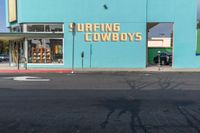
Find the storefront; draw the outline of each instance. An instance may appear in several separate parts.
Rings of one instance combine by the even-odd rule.
[[[82,67],[87,68],[146,68],[148,64],[147,39],[148,29],[158,23],[173,23],[174,27],[173,50],[173,59],[172,68],[200,68],[200,57],[196,54],[197,48],[196,22],[197,18],[197,0],[139,0],[122,0],[112,1],[86,0],[82,1],[78,0],[59,0],[55,1],[43,0],[7,0],[6,4],[7,10],[7,25],[12,33],[32,34],[34,36],[27,36],[23,38],[23,43],[19,45],[13,43],[10,48],[11,60],[14,65],[16,61],[16,50],[19,46],[21,50],[20,54],[27,59],[29,68],[73,68],[71,67],[80,68]],[[37,36],[37,34],[48,34],[51,36]],[[62,34],[64,36],[57,37]]]
[[[9,41],[9,53],[10,60],[9,62],[10,66],[15,66],[24,67],[25,63],[29,65],[52,64],[63,64],[63,50],[62,52],[63,46],[63,34],[61,33],[59,34],[47,33],[0,33],[0,40],[5,40]]]

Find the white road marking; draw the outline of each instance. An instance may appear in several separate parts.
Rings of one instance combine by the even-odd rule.
[[[6,77],[2,79],[4,79],[18,81],[23,81],[36,82],[47,82],[51,80],[49,79],[45,79],[38,77],[24,76],[19,76],[17,77]]]

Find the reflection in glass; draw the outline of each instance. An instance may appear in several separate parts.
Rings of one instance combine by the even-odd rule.
[[[44,32],[44,25],[27,25],[27,31],[30,32]]]
[[[62,25],[45,25],[45,31],[48,32],[63,32],[63,28]]]

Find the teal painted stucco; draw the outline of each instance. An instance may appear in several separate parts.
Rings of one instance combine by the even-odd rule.
[[[175,20],[175,14],[176,10],[179,10],[177,9],[176,8],[176,1],[178,0],[148,0],[147,5],[148,3],[147,10],[147,16],[148,20],[146,21],[151,22],[174,22]],[[185,9],[186,9],[186,7],[182,7]],[[192,0],[190,1],[194,1],[196,0]],[[180,5],[182,4],[180,3],[179,3]],[[182,0],[184,1],[186,0]]]
[[[75,39],[75,66],[77,67],[81,67],[81,53],[83,50],[85,54],[84,65],[85,67],[90,68],[88,67],[97,68],[144,68],[146,64],[146,35],[145,37],[146,31],[146,23],[142,22],[144,23],[121,23],[121,32],[139,31],[142,32],[143,36],[143,40],[140,42],[108,42],[88,43],[84,42],[83,33],[77,33]],[[72,33],[70,32],[66,32],[65,35],[65,43],[67,42],[65,50],[67,50],[65,62],[69,62],[66,64],[68,68],[69,67],[71,66],[72,58]],[[69,23],[65,24],[68,25]]]
[[[174,24],[174,37],[173,58],[173,67],[176,68],[200,68],[200,57],[196,56],[197,32],[196,28],[197,22],[196,24],[197,18],[197,0],[168,0],[164,1],[160,0],[149,0],[148,12],[147,17],[148,15],[148,22],[173,22]]]
[[[34,22],[74,22],[72,21],[79,22],[96,22],[100,23],[111,22],[145,22],[146,20],[146,0],[116,0],[114,1],[100,0],[55,0],[57,1],[51,0],[18,0],[18,7],[19,5],[18,12],[18,21],[19,23]],[[109,9],[105,10],[102,6],[106,3]]]
[[[114,0],[112,1],[102,0],[29,0],[18,0],[17,5],[18,18],[17,23],[51,23],[55,22],[64,23],[65,28],[64,33],[64,65],[59,67],[70,68],[72,65],[72,34],[68,28],[69,23],[73,22],[80,23],[121,23],[121,32],[141,32],[143,39],[139,42],[116,42],[86,43],[83,38],[83,33],[77,33],[75,40],[75,67],[80,68],[81,66],[81,52],[85,51],[84,67],[91,68],[146,68],[146,23],[151,22],[170,22],[174,23],[174,44],[173,53],[174,57],[173,64],[173,68],[200,68],[200,56],[196,56],[196,45],[197,41],[196,32],[197,8],[197,0]],[[109,9],[105,10],[103,7],[105,3]],[[56,66],[49,65],[49,67],[54,67]],[[47,67],[44,65],[40,67]],[[8,21],[7,24],[9,26]]]

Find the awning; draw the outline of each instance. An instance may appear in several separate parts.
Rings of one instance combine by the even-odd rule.
[[[4,41],[4,40],[8,41],[17,40],[23,40],[25,38],[63,38],[64,36],[64,34],[62,33],[11,33],[7,32],[9,33],[0,33],[0,40]]]

